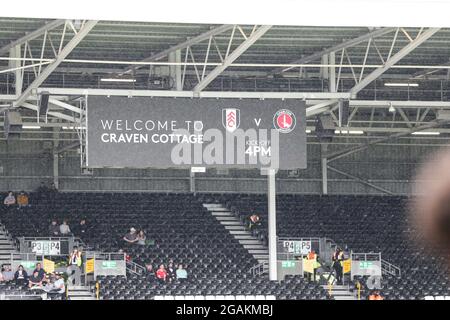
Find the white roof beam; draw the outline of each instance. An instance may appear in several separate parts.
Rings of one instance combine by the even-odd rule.
[[[91,20],[86,22],[80,30],[69,42],[64,48],[58,55],[53,62],[46,67],[41,73],[27,88],[19,97],[14,104],[16,106],[20,106],[24,102],[25,102],[29,95],[31,95],[33,89],[37,89],[47,78],[63,61],[82,40],[98,22],[97,20]]]
[[[167,49],[152,55],[147,58],[142,60],[141,62],[151,62],[159,60],[165,57],[170,53],[174,51],[184,49],[191,46],[206,40],[213,36],[220,34],[233,28],[233,25],[226,24],[210,30],[188,40],[173,46]],[[144,65],[132,65],[134,66],[127,66],[121,74],[133,72],[138,69],[144,67]]]
[[[18,39],[0,48],[0,55],[9,52],[10,49],[18,45],[20,45],[26,42],[37,38],[45,33],[45,32],[55,28],[65,23],[65,20],[61,19],[57,20],[55,20],[45,24],[45,25],[34,31],[29,33]]]
[[[415,39],[403,48],[388,60],[386,62],[383,66],[378,68],[373,71],[361,81],[353,87],[350,91],[351,95],[354,96],[372,82],[378,78],[398,62],[419,46],[441,29],[439,28],[430,28],[422,33]]]
[[[266,33],[272,26],[270,25],[262,26],[257,30],[243,42],[230,54],[226,57],[222,64],[218,66],[209,73],[201,82],[197,84],[193,91],[195,92],[199,92],[201,91],[218,76],[238,58],[252,45]]]

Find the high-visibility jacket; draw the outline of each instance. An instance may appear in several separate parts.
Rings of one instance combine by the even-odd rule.
[[[81,252],[78,251],[76,254],[72,253],[70,256],[69,264],[72,265],[77,265],[79,268],[82,264],[82,261]]]

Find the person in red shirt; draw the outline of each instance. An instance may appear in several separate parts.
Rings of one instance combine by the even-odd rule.
[[[159,282],[161,283],[165,283],[167,278],[167,272],[163,264],[162,263],[159,267],[159,268],[156,273],[156,276]]]

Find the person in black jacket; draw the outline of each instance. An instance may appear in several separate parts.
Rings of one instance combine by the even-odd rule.
[[[25,285],[28,284],[28,275],[26,271],[22,265],[19,265],[19,266],[16,272],[15,271],[14,279],[17,284]]]
[[[343,253],[342,249],[337,247],[332,257],[333,265],[333,269],[335,270],[336,274],[337,283],[338,285],[342,285],[343,283],[343,268],[341,263],[344,259]]]

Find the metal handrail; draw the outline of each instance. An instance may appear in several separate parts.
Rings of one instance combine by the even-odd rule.
[[[269,266],[268,262],[266,261],[263,262],[254,266],[250,269],[251,274],[254,276],[259,276],[268,272]]]
[[[384,273],[391,274],[389,275],[395,276],[400,278],[401,276],[401,271],[400,267],[394,265],[385,260],[382,259],[381,261],[382,271]]]
[[[132,261],[127,261],[126,264],[127,271],[131,272],[132,273],[137,275],[145,273],[146,269],[146,268]]]

